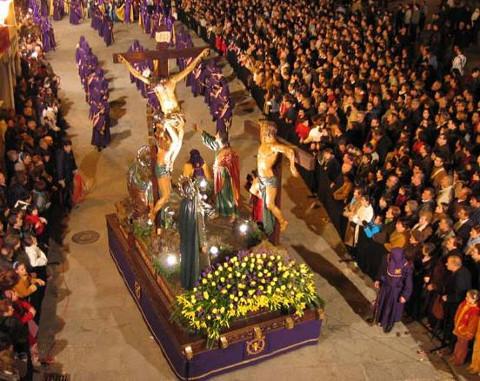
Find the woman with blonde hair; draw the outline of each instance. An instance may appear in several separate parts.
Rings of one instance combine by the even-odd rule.
[[[421,243],[422,243],[428,240],[431,235],[433,234],[433,230],[430,224],[432,220],[433,216],[432,212],[428,210],[422,210],[419,214],[419,219],[418,223],[414,225],[411,231],[411,234],[417,233]]]

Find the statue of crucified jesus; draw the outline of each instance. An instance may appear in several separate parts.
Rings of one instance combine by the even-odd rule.
[[[184,79],[188,74],[192,72],[202,59],[206,58],[210,53],[207,47],[183,70],[165,78],[158,78],[147,76],[139,71],[123,56],[119,55],[119,62],[124,63],[131,74],[152,88],[159,102],[162,113],[161,117],[157,119],[156,124],[160,125],[169,135],[169,145],[168,149],[157,156],[157,164],[155,173],[157,178],[158,187],[162,194],[151,211],[150,216],[155,216],[165,205],[168,201],[170,192],[163,194],[166,189],[170,189],[171,185],[165,184],[165,179],[169,179],[176,159],[183,143],[185,120],[184,114],[181,109],[175,93],[177,83]]]

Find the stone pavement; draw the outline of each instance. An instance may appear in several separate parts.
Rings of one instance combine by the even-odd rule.
[[[48,55],[55,71],[61,78],[62,96],[66,105],[77,162],[82,172],[94,184],[85,201],[71,213],[64,248],[54,247],[54,281],[49,283],[41,327],[41,351],[56,356],[58,364],[52,369],[70,374],[73,380],[174,380],[173,376],[159,348],[151,337],[108,252],[104,215],[114,211],[114,203],[126,196],[125,173],[139,146],[146,143],[145,102],[131,83],[126,68],[112,63],[112,53],[125,51],[134,39],[139,39],[145,47],[154,48],[154,41],[142,33],[138,26],[115,25],[115,44],[107,48],[87,23],[74,27],[65,20],[53,23],[59,49]],[[364,320],[369,310],[369,302],[376,296],[370,284],[345,263],[340,263],[334,248],[342,248],[338,237],[326,219],[323,211],[309,208],[310,204],[304,184],[285,173],[283,203],[290,224],[282,242],[296,258],[315,262],[316,279],[319,293],[326,301],[326,320],[319,344],[284,355],[255,366],[220,376],[217,380],[275,380],[450,380],[452,376],[446,363],[436,357],[428,358],[421,350],[435,345],[400,323],[387,336],[377,327],[370,327]],[[81,34],[86,37],[110,79],[112,108],[115,124],[112,130],[112,144],[100,153],[90,145],[91,125],[88,119],[88,109],[75,66],[73,50]],[[232,131],[232,144],[242,157],[242,178],[255,167],[256,138],[243,134],[243,120],[259,118],[260,114],[240,83],[231,74],[231,68],[226,66],[225,71],[237,104]],[[182,83],[177,90],[187,117],[187,129],[184,146],[177,163],[180,168],[192,147],[198,147],[210,163],[214,156],[200,145],[199,137],[189,129],[194,121],[211,131],[215,131],[207,107],[201,98],[194,98]],[[71,241],[71,235],[84,230],[94,230],[100,233],[100,239],[91,245],[79,245]]]

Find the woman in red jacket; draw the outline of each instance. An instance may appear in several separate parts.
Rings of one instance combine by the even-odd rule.
[[[454,320],[454,328],[453,332],[457,339],[453,355],[454,366],[462,366],[465,361],[467,355],[469,343],[475,336],[477,329],[479,320],[480,310],[479,306],[478,306],[479,294],[478,290],[469,290],[464,301],[459,306],[456,312]]]
[[[31,304],[24,300],[20,299],[14,290],[6,290],[4,294],[6,298],[5,302],[9,303],[7,311],[3,316],[13,316],[24,325],[28,325],[28,340],[33,367],[37,367],[41,366],[39,356],[37,340],[38,330],[38,325],[35,323],[34,318],[36,314],[36,310]]]

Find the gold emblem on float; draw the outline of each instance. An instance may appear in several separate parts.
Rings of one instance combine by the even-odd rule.
[[[264,351],[264,350],[266,346],[266,340],[265,336],[260,338],[256,338],[252,340],[246,342],[246,348],[248,355],[253,356],[253,355],[257,355]]]
[[[136,281],[134,281],[134,292],[137,299],[140,299],[141,295],[141,288],[140,284]]]
[[[253,355],[257,355],[262,352],[264,351],[266,344],[266,339],[262,332],[261,328],[257,326],[256,326],[254,327],[253,328],[253,339],[249,341],[246,342],[246,348],[248,355],[252,356]]]

